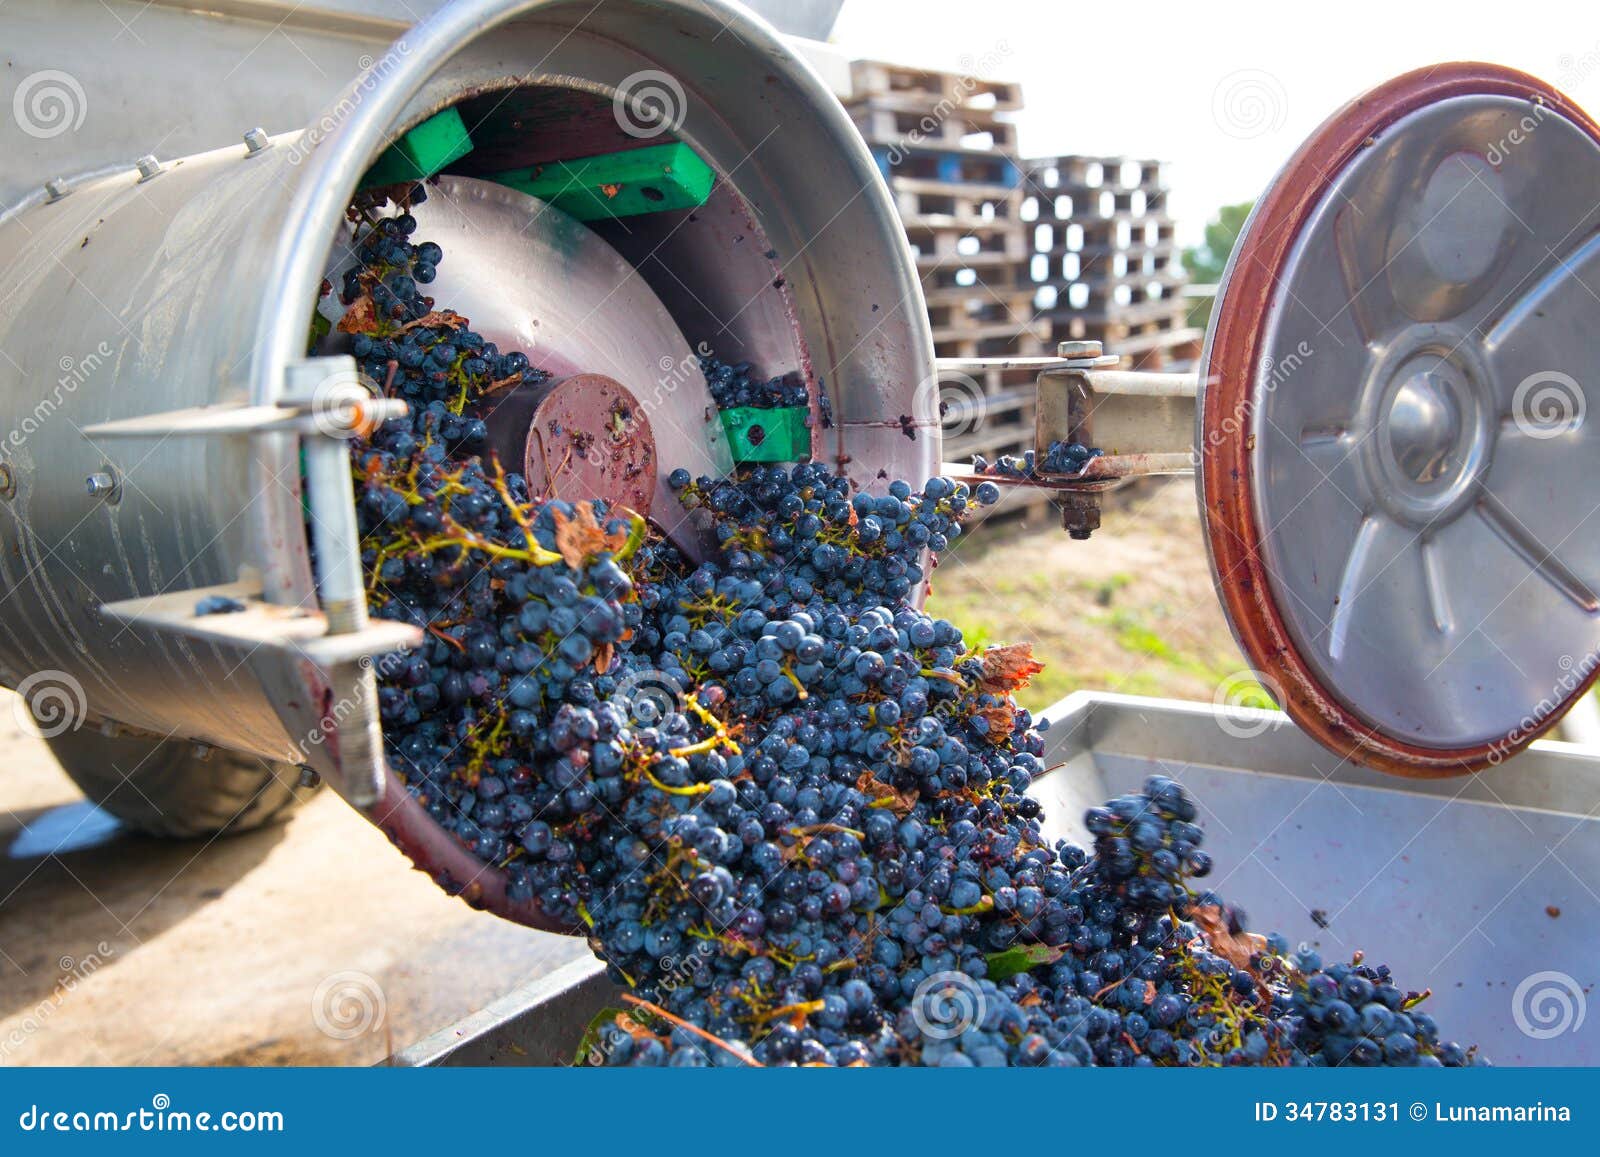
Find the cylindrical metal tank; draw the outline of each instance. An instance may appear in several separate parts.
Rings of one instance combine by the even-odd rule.
[[[313,768],[348,793],[361,774],[344,767],[338,736],[364,723],[336,710],[340,685],[326,647],[307,535],[299,432],[261,416],[286,402],[294,365],[304,358],[315,301],[359,180],[390,142],[432,114],[460,105],[485,124],[504,106],[550,113],[581,151],[587,134],[617,132],[598,115],[642,74],[668,76],[681,94],[673,131],[718,173],[707,211],[615,231],[607,239],[634,264],[691,340],[709,335],[770,373],[800,372],[831,402],[834,427],[818,430],[815,452],[870,485],[880,477],[928,477],[940,459],[934,392],[917,388],[933,374],[932,346],[915,270],[891,202],[868,153],[838,102],[769,27],[722,0],[629,0],[598,6],[568,0],[456,0],[396,41],[307,130],[162,163],[73,178],[0,214],[0,349],[0,427],[12,431],[0,453],[10,472],[0,544],[0,679],[14,688],[41,674],[80,691],[75,724],[219,746]],[[184,623],[183,593],[226,583],[279,609],[242,637],[221,638]],[[906,438],[900,415],[911,414],[925,436]],[[499,120],[498,156],[516,153]],[[348,664],[363,648],[354,642],[337,656]],[[132,431],[128,421],[168,414]]]

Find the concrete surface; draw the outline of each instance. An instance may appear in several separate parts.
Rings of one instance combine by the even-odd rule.
[[[321,792],[290,820],[256,832],[210,841],[158,841],[130,835],[82,799],[39,740],[19,727],[8,691],[0,694],[0,1065],[372,1064],[525,982],[588,951],[582,941],[526,930],[470,909],[439,890],[331,792]]]

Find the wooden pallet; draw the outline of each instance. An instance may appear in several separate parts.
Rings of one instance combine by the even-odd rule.
[[[1030,187],[1045,191],[1064,190],[1132,189],[1165,190],[1165,167],[1162,161],[1115,156],[1066,155],[1053,157],[1029,158],[1026,165]],[[1124,181],[1124,175],[1134,176],[1133,181]]]
[[[908,107],[905,100],[873,97],[852,103],[847,108],[860,133],[871,144],[904,147],[925,147],[986,153],[998,152],[1015,157],[1017,147],[1016,126],[990,109],[974,109],[937,102],[925,107]]]
[[[924,182],[933,182],[948,186],[981,186],[1002,189],[1008,193],[1021,186],[1021,172],[1012,157],[999,153],[929,147],[873,144],[871,150],[880,171],[886,179],[904,178]]]
[[[1009,332],[980,337],[957,337],[944,342],[935,341],[935,356],[941,358],[974,358],[1037,357],[1054,348],[1049,338],[1041,336],[1039,325],[1012,327]]]
[[[945,102],[975,111],[1013,112],[1022,108],[1022,91],[1019,83],[991,80],[957,73],[910,67],[884,62],[862,60],[851,63],[852,100],[872,98],[882,101],[899,101],[902,107],[918,110]]]
[[[974,230],[995,227],[996,222],[1017,221],[1017,190],[1009,187],[971,184],[949,184],[937,181],[897,177],[890,180],[890,188],[903,223],[908,229],[921,228]]]
[[[969,338],[978,341],[1030,333],[1041,344],[1050,337],[1050,321],[1039,316],[1033,306],[1033,293],[1013,288],[997,289],[986,285],[936,291],[926,299],[935,347]]]

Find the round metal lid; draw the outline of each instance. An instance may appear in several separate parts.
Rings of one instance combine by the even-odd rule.
[[[1263,197],[1245,228],[1220,291],[1200,377],[1198,486],[1217,586],[1239,642],[1270,692],[1304,729],[1330,748],[1385,771],[1414,775],[1454,775],[1500,762],[1552,725],[1593,680],[1600,655],[1600,507],[1589,483],[1597,448],[1585,395],[1600,366],[1600,129],[1559,93],[1528,76],[1491,65],[1452,64],[1398,78],[1338,111],[1296,154]]]

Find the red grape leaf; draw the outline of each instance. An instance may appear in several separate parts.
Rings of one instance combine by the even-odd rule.
[[[996,694],[1005,694],[1026,686],[1032,676],[1044,670],[1044,665],[1033,659],[1031,643],[1018,643],[987,648],[980,659],[982,669],[981,682],[985,689]]]

